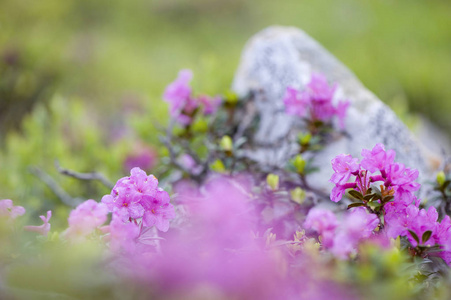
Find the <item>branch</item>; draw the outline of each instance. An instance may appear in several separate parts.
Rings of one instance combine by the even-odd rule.
[[[192,174],[191,171],[186,168],[177,160],[177,156],[170,142],[169,138],[161,136],[160,135],[160,140],[168,150],[169,152],[169,156],[171,164],[175,166],[177,168],[188,174],[189,174],[193,177],[196,177],[196,175]]]
[[[55,160],[55,166],[59,173],[71,177],[81,180],[98,180],[104,185],[110,189],[114,188],[114,184],[110,181],[102,174],[98,172],[86,173],[81,173],[77,172],[67,169],[62,168],[57,160]]]
[[[48,186],[57,197],[65,204],[71,207],[75,207],[84,201],[84,199],[80,198],[73,198],[60,186],[58,184],[51,176],[37,167],[31,167],[30,166],[29,171]]]

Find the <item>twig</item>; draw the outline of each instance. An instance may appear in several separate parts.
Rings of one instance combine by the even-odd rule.
[[[63,168],[62,168],[57,160],[55,160],[55,166],[59,173],[71,177],[81,180],[98,180],[104,185],[110,189],[114,188],[114,184],[110,181],[102,174],[98,172],[86,173],[82,173]]]
[[[243,119],[238,126],[237,132],[235,133],[234,137],[234,141],[236,141],[243,136],[244,133],[246,129],[250,126],[252,122],[255,118],[257,114],[257,110],[255,104],[253,100],[253,95],[252,95],[248,97],[250,98],[249,99],[245,105],[246,109],[246,112],[243,118]]]
[[[48,174],[37,167],[31,167],[30,166],[29,171],[47,185],[58,198],[65,204],[71,207],[75,207],[84,201],[84,199],[80,198],[72,198],[64,189],[60,187],[56,181],[49,175]]]
[[[201,181],[201,174],[197,175],[198,174],[194,174],[184,166],[177,160],[177,156],[168,138],[166,137],[160,136],[160,140],[165,146],[167,148],[169,152],[169,156],[171,164],[182,171],[188,174],[195,180],[199,182]]]

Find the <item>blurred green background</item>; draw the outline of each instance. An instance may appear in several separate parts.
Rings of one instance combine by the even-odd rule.
[[[127,173],[121,165],[131,149],[140,143],[153,144],[161,155],[165,154],[158,148],[156,126],[167,121],[167,105],[160,100],[165,85],[174,79],[180,68],[192,68],[195,74],[194,83],[195,90],[213,94],[221,93],[229,88],[245,42],[255,33],[268,26],[276,24],[300,27],[321,43],[351,69],[370,90],[395,109],[423,113],[446,131],[451,130],[451,83],[451,2],[446,0],[390,0],[373,1],[351,0],[288,0],[284,1],[208,0],[95,0],[1,0],[0,5],[0,137],[2,148],[0,155],[0,199],[9,198],[40,214],[46,209],[54,209],[63,220],[68,211],[45,185],[28,171],[30,166],[36,166],[47,172],[71,195],[100,200],[101,195],[110,191],[97,183],[86,183],[58,175],[52,161],[57,158],[63,166],[84,172],[101,171],[114,181]]]

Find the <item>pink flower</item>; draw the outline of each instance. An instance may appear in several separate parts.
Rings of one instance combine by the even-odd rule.
[[[13,201],[9,199],[4,199],[6,200],[0,200],[0,217],[6,217],[10,219],[14,219],[25,214],[25,209],[21,206],[15,206],[13,205]]]
[[[222,101],[222,98],[218,96],[215,97],[211,97],[206,95],[202,95],[198,97],[198,103],[202,105],[203,109],[203,114],[206,115],[214,115],[220,106]]]
[[[283,100],[285,107],[286,113],[293,115],[296,115],[302,117],[305,113],[310,103],[310,99],[308,93],[303,93],[291,87],[287,87]]]
[[[422,209],[418,211],[415,206],[411,205],[406,211],[409,216],[410,221],[408,225],[408,229],[416,234],[419,240],[420,245],[432,246],[436,244],[434,236],[435,231],[438,224],[437,222],[438,214],[435,208],[431,206],[428,210]],[[418,244],[410,232],[406,235],[409,241],[415,248]],[[422,242],[422,235],[427,231],[431,231],[433,235],[426,241]],[[413,214],[419,212],[415,215]],[[409,212],[412,211],[413,213]]]
[[[394,201],[386,204],[384,206],[385,213],[384,218],[385,226],[386,224],[385,232],[388,237],[396,239],[399,236],[407,236],[407,228],[410,222],[410,217],[412,217],[412,213],[408,214],[406,211],[408,205],[398,201]],[[414,213],[415,216],[418,213]]]
[[[338,222],[335,215],[332,211],[318,208],[314,208],[309,211],[303,226],[307,229],[312,229],[319,233],[318,234],[322,236],[322,241],[323,245],[327,248],[332,247],[335,230],[339,223]]]
[[[340,201],[345,193],[347,189],[351,188],[355,188],[357,186],[356,183],[348,183],[341,185],[337,185],[332,189],[330,197],[331,201],[336,202]]]
[[[312,73],[311,79],[307,86],[310,95],[313,101],[321,103],[326,103],[324,102],[330,103],[334,95],[338,85],[334,84],[331,88],[329,85],[325,76],[321,74],[317,73]]]
[[[102,198],[102,202],[108,207],[109,211],[118,217],[124,222],[136,220],[143,218],[144,226],[151,226],[155,225],[160,231],[167,231],[170,219],[175,217],[174,207],[169,204],[170,199],[168,193],[158,187],[158,181],[156,177],[152,175],[148,175],[142,170],[138,168],[132,168],[130,177],[125,177],[118,180],[110,195],[106,195]]]
[[[348,258],[349,255],[356,250],[358,243],[363,239],[367,239],[372,236],[374,231],[379,224],[379,218],[374,214],[368,213],[366,209],[362,207],[358,207],[352,209],[345,217],[342,223],[336,230],[333,241],[333,247],[331,248],[331,252],[338,257],[344,259]]]
[[[165,191],[160,190],[156,193],[160,195],[158,195],[154,198],[148,198],[143,204],[145,208],[146,212],[143,219],[144,225],[149,227],[154,225],[159,230],[165,232],[169,229],[169,223],[171,219],[175,218],[175,213],[173,205],[169,203],[169,197]]]
[[[345,129],[345,121],[347,110],[350,104],[350,102],[348,101],[340,101],[337,106],[336,108],[336,112],[338,119],[339,123],[339,127],[342,129]]]
[[[193,76],[192,71],[190,70],[181,70],[178,75],[177,79],[173,82],[167,86],[163,96],[164,100],[170,104],[170,113],[172,117],[178,117],[178,116],[184,108],[189,99],[191,95],[191,88],[189,84]]]
[[[316,231],[321,234],[322,232],[327,231],[334,230],[338,226],[338,222],[335,215],[332,211],[324,209],[318,208],[312,208],[309,212],[304,223],[304,228],[310,228]]]
[[[401,195],[404,193],[412,193],[418,190],[421,185],[414,181],[418,178],[419,174],[418,170],[406,168],[403,164],[399,163],[390,164],[386,170],[387,177],[386,184],[395,187],[396,195]]]
[[[336,184],[346,184],[352,174],[358,172],[360,166],[357,158],[354,158],[350,155],[341,154],[332,159],[332,166],[334,173],[329,181]]]
[[[436,239],[440,241],[440,237],[437,234],[437,228],[441,228],[438,222],[437,223],[438,213],[434,207],[430,207],[427,211],[424,209],[419,210],[415,204],[406,205],[398,202],[389,202],[384,207],[386,212],[384,218],[386,225],[386,235],[392,238],[396,238],[399,236],[406,236],[414,248],[419,244],[410,232],[411,231],[415,233],[421,245],[432,246],[436,244]],[[427,231],[431,231],[432,235],[427,241],[423,242],[422,240],[423,234]]]
[[[449,216],[445,216],[443,220],[439,223],[437,223],[435,233],[434,231],[433,237],[436,242],[441,247],[442,251],[438,253],[438,256],[442,258],[448,265],[451,265],[451,220]]]
[[[47,236],[49,231],[50,231],[51,226],[52,225],[48,223],[52,215],[52,212],[49,210],[47,213],[46,217],[42,215],[40,217],[43,222],[43,224],[39,226],[24,226],[24,228],[25,230],[38,233],[44,236]]]
[[[182,154],[179,158],[179,161],[186,169],[194,174],[200,174],[202,170],[202,166],[197,164],[193,157],[191,155],[184,153],[186,154]]]
[[[73,210],[71,212],[68,219],[69,226],[64,235],[70,238],[83,238],[93,232],[97,228],[107,221],[108,208],[104,203],[99,203],[93,200],[87,200],[79,205]]]
[[[332,104],[332,100],[337,87],[336,83],[331,87],[330,87],[325,76],[321,74],[313,73],[310,81],[307,85],[307,90],[310,96],[311,100],[311,114],[313,119],[322,121],[327,122],[332,119],[332,118],[337,112],[336,108]]]
[[[385,151],[385,146],[379,143],[374,146],[372,150],[363,149],[361,153],[363,158],[361,162],[361,167],[373,173],[379,170],[385,170],[390,167],[394,160],[396,154],[394,150]]]
[[[137,245],[137,240],[139,236],[140,232],[140,228],[135,224],[131,222],[125,222],[121,221],[124,219],[120,214],[114,214],[111,222],[109,226],[104,230],[110,233],[108,237],[109,242],[111,251],[115,253],[120,253],[131,254],[135,252]]]
[[[337,86],[336,84],[330,87],[325,76],[314,73],[304,92],[288,86],[283,98],[286,113],[302,117],[308,112],[309,114],[310,121],[315,121],[330,122],[334,116],[338,116],[339,125],[343,130],[345,126],[344,121],[347,109],[350,103],[349,101],[339,101],[337,106],[333,106],[332,102]]]
[[[145,170],[149,170],[153,168],[157,161],[157,154],[154,149],[143,144],[137,144],[135,148],[132,152],[127,155],[123,163],[123,168],[128,171],[135,167],[138,167]]]

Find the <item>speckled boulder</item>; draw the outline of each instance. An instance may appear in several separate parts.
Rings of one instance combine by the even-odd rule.
[[[297,133],[302,130],[302,123],[298,118],[285,114],[282,98],[287,86],[302,88],[309,82],[312,71],[324,74],[330,82],[336,82],[339,86],[334,100],[347,99],[351,102],[346,119],[345,130],[349,134],[334,141],[321,152],[315,161],[320,171],[309,176],[310,184],[327,192],[333,187],[328,181],[332,172],[330,162],[332,158],[341,153],[347,153],[360,158],[361,148],[371,149],[376,143],[384,143],[387,149],[393,149],[397,152],[396,160],[409,167],[418,169],[421,175],[420,182],[424,181],[438,165],[436,156],[419,142],[392,110],[367,89],[361,83],[352,72],[312,38],[298,28],[276,26],[265,29],[251,38],[243,51],[241,61],[235,76],[232,88],[240,95],[245,95],[251,91],[261,90],[264,97],[258,97],[256,104],[260,119],[259,127],[254,137],[257,145],[256,149],[246,155],[265,165],[272,166],[283,166],[297,151],[295,140]]]

